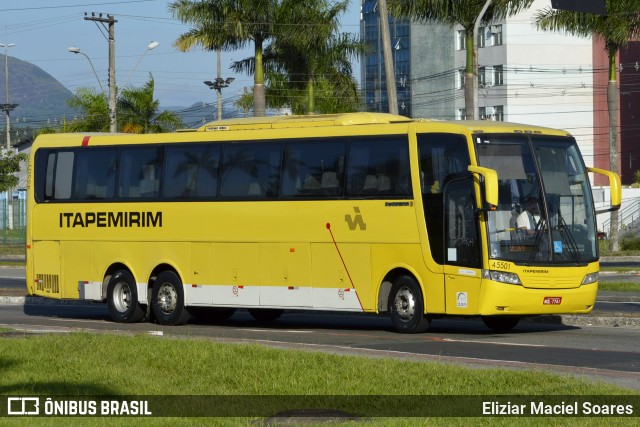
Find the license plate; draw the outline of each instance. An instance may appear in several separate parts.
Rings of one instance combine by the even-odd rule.
[[[543,305],[560,305],[562,301],[562,297],[545,297],[543,301]]]

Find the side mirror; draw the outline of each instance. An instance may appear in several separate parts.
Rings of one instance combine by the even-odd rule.
[[[586,169],[590,172],[601,175],[606,176],[609,182],[610,191],[611,195],[611,206],[609,209],[598,211],[597,210],[596,214],[613,211],[620,209],[622,198],[621,180],[618,174],[602,169],[589,167]]]
[[[489,206],[488,210],[496,210],[499,202],[498,189],[498,178],[497,171],[487,168],[470,165],[468,167],[468,171],[482,176],[484,181],[484,193],[485,201]]]

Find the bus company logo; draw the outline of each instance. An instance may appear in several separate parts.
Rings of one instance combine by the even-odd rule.
[[[158,228],[162,227],[162,211],[153,212],[149,211],[125,211],[123,212],[61,212],[59,215],[59,224],[60,228],[86,228],[90,227],[107,228],[123,227],[152,228]]]
[[[548,274],[549,272],[549,270],[543,269],[523,269],[523,273],[540,274]]]
[[[348,225],[350,230],[354,231],[358,228],[363,231],[366,230],[366,225],[360,212],[360,208],[356,206],[353,207],[355,214],[356,214],[354,219],[350,214],[345,215],[345,220]]]

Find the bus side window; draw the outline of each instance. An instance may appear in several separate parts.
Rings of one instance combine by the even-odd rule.
[[[75,153],[71,151],[60,151],[56,153],[50,153],[48,157],[46,182],[45,187],[45,198],[49,200],[67,200],[71,198],[72,194],[72,174],[74,165]]]
[[[359,138],[351,142],[348,159],[347,174],[347,196],[358,197],[407,197],[411,195],[408,146],[406,137],[375,136],[373,137]]]
[[[220,144],[200,144],[198,145],[185,145],[167,146],[165,168],[163,176],[163,183],[162,196],[170,198],[213,198],[217,196],[218,176],[220,161]]]
[[[334,197],[343,195],[344,165],[346,141],[342,140],[331,141],[293,142],[288,144],[284,159],[284,167],[282,179],[282,196],[287,197]]]
[[[236,143],[238,144],[226,144],[224,149],[221,175],[220,193],[221,197],[240,198],[272,198],[278,196],[280,177],[281,144]]]
[[[159,193],[159,184],[161,172],[162,158],[162,147],[137,147],[135,148],[123,150],[121,154],[118,196],[124,198],[144,198],[157,197]]]
[[[77,152],[78,159],[74,173],[74,185],[73,198],[80,200],[103,199],[113,199],[115,195],[116,163],[117,163],[117,151],[110,149],[84,149]]]

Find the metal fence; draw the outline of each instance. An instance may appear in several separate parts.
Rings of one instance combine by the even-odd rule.
[[[0,200],[1,207],[0,212],[0,223],[2,227],[2,235],[1,233],[2,244],[25,244],[26,238],[26,202],[25,198],[15,197],[11,200],[11,203],[8,203],[6,198]]]

